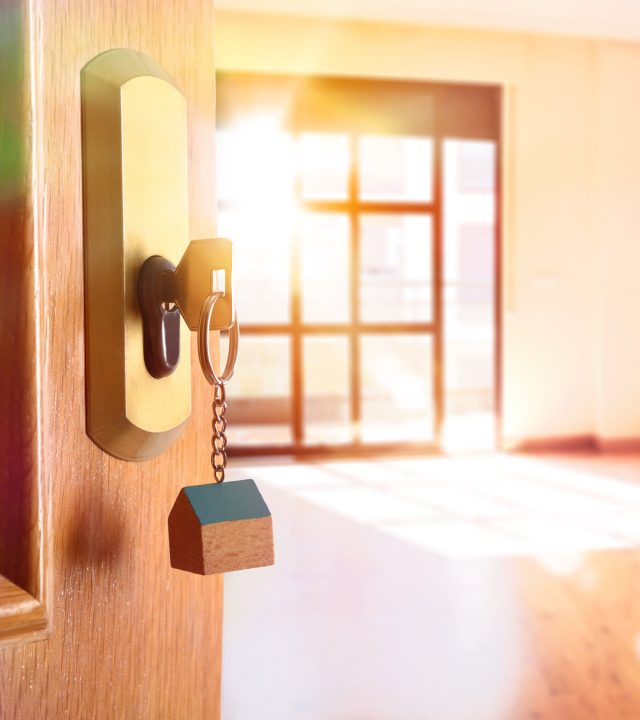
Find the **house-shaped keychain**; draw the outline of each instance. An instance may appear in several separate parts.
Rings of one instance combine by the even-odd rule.
[[[204,575],[274,565],[274,553],[271,514],[254,481],[248,479],[239,481],[214,483],[185,487],[180,492],[168,517],[171,567]]]

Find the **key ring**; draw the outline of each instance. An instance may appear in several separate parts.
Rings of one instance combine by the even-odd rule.
[[[198,330],[198,355],[201,368],[206,379],[211,385],[222,386],[232,378],[237,358],[239,339],[239,328],[235,308],[232,323],[229,329],[229,346],[227,359],[223,373],[219,377],[213,367],[210,350],[210,323],[213,310],[218,299],[224,294],[220,292],[215,292],[208,295],[203,304],[200,312]]]
[[[225,431],[228,424],[224,416],[227,407],[225,385],[233,375],[237,358],[239,335],[239,328],[234,308],[233,322],[229,329],[229,347],[227,359],[224,371],[221,376],[217,375],[212,363],[210,351],[210,325],[212,313],[216,303],[222,292],[215,292],[208,295],[203,304],[200,312],[198,328],[198,353],[200,365],[206,379],[214,388],[214,398],[212,404],[212,414],[211,463],[216,483],[224,482],[227,459],[226,449],[227,441]]]

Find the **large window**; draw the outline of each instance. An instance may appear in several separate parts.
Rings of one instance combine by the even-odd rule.
[[[219,233],[236,241],[236,287],[242,335],[238,369],[229,390],[229,441],[234,452],[303,452],[405,447],[436,449],[444,437],[444,416],[475,412],[477,422],[466,425],[477,438],[481,409],[492,430],[496,399],[494,258],[498,94],[495,88],[471,88],[331,79],[305,79],[221,74],[218,79],[219,116],[217,138]],[[476,105],[482,111],[470,122]]]

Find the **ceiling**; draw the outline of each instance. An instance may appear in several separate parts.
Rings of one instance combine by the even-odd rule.
[[[216,9],[223,9],[280,14],[346,18],[465,27],[488,28],[640,40],[640,0],[216,0]]]

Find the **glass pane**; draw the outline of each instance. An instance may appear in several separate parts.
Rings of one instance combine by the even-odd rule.
[[[408,215],[366,214],[361,217],[360,230],[361,253],[360,286],[361,320],[365,322],[409,322],[430,321],[432,316],[432,275],[431,271],[432,245],[432,220],[430,215]]]
[[[301,276],[302,310],[303,323],[343,323],[348,321],[350,313],[349,281],[350,277],[350,242],[349,219],[347,215],[335,214],[306,213],[303,217],[302,225]]]
[[[325,336],[304,337],[303,357],[304,377],[304,431],[306,444],[333,444],[350,442],[352,438],[350,417],[349,368],[349,342],[347,337]]]
[[[425,335],[372,334],[361,336],[361,385],[362,389],[361,428],[363,442],[416,441],[433,439],[432,354],[432,337]]]
[[[308,133],[301,136],[300,145],[300,165],[302,194],[305,199],[328,200],[343,200],[347,198],[350,161],[350,152],[348,136],[343,134],[324,134]]]
[[[262,126],[259,118],[248,118],[242,129],[230,131],[218,131],[216,135],[217,151],[216,156],[219,204],[218,234],[233,239],[235,246],[235,287],[239,317],[243,323],[286,323],[290,316],[290,244],[296,216],[294,190],[295,148],[292,135]]]
[[[271,445],[288,444],[292,442],[291,428],[290,361],[290,340],[286,337],[255,337],[244,335],[241,340],[236,369],[231,383],[227,386],[228,406],[226,415],[229,424],[227,434],[230,445]],[[225,335],[221,340],[221,357],[226,358],[228,341]]]
[[[277,130],[261,128],[259,121],[253,122],[249,118],[245,128],[236,130],[219,130],[216,134],[217,197],[221,204],[240,204],[246,207],[258,206],[265,209],[274,203],[279,206],[284,202],[289,204],[293,196],[295,171],[295,145],[291,134]]]
[[[239,318],[241,323],[254,324],[285,323],[290,320],[290,249],[292,229],[292,222],[283,217],[280,222],[266,223],[258,229],[255,216],[251,213],[240,210],[218,212],[218,236],[231,238],[234,243],[234,287]]]
[[[444,199],[444,306],[445,411],[444,442],[449,449],[489,449],[495,446],[495,395],[494,258],[495,206],[494,182],[495,168],[495,143],[447,139],[444,144],[444,170],[443,177]]]
[[[360,139],[359,150],[359,178],[361,199],[369,201],[427,202],[432,201],[433,171],[433,141],[429,138],[382,136],[364,136]]]
[[[445,145],[445,153],[448,153],[448,172],[453,174],[459,193],[492,193],[494,189],[495,171],[495,144],[489,141],[453,140],[446,140]],[[454,162],[457,167],[453,169],[450,164]]]

